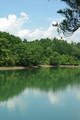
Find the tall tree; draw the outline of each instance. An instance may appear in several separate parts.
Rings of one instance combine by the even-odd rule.
[[[58,29],[57,29],[60,36],[61,32],[62,34],[63,32],[64,36],[68,36],[73,34],[77,29],[78,31],[78,29],[80,26],[80,0],[60,0],[66,3],[69,7],[62,10],[61,9],[57,12],[60,14],[64,16],[66,18],[59,24],[58,25]]]
[[[80,0],[61,0],[64,1],[69,7],[70,8],[66,8],[62,10],[60,10],[57,12],[61,14],[66,18],[59,24],[58,31],[59,32],[61,32],[62,31],[65,36],[67,36],[73,34],[80,26]]]

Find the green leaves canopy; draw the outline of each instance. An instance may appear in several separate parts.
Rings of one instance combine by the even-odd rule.
[[[46,38],[46,39],[37,40],[29,42],[27,40],[23,40],[23,41],[19,38],[9,34],[5,32],[0,32],[0,62],[0,66],[24,66],[41,65],[45,64],[58,65],[79,65],[80,63],[80,43],[67,43],[67,42],[63,40],[59,40],[55,38],[53,39]]]
[[[66,36],[68,36],[73,34],[80,26],[80,0],[60,0],[64,2],[68,5],[68,8],[62,9],[64,10],[60,10],[57,12],[65,17],[65,19],[59,24],[58,29],[59,35],[61,32]]]

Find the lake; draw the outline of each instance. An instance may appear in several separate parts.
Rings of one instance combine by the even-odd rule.
[[[80,120],[80,68],[37,68],[35,69],[15,70],[10,70],[0,71],[0,120]]]

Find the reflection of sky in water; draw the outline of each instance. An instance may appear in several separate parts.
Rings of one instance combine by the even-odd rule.
[[[5,120],[3,119],[12,120],[17,120],[15,119],[23,120],[27,120],[25,119],[32,120],[54,120],[52,119],[59,120],[80,120],[80,90],[79,86],[74,86],[72,87],[68,86],[65,90],[61,91],[62,90],[54,92],[51,90],[47,92],[43,91],[41,91],[38,89],[28,89],[28,88],[24,90],[25,91],[18,96],[15,96],[14,98],[7,100],[9,101],[0,102],[0,119]],[[5,115],[3,114],[5,113]],[[3,112],[4,110],[4,113]]]

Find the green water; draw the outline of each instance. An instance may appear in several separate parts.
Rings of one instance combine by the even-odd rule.
[[[0,120],[80,120],[80,69],[78,68],[72,69],[74,68],[40,68],[38,69],[34,69],[20,70],[10,71],[12,70],[6,71],[0,71]]]

